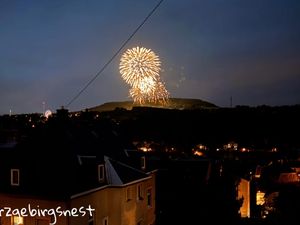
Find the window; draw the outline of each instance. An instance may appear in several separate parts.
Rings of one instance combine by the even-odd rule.
[[[108,217],[104,217],[106,218],[103,218],[102,223],[102,225],[108,225]]]
[[[20,174],[19,169],[11,169],[11,185],[14,186],[19,186],[20,184],[19,177],[20,179]]]
[[[131,188],[129,187],[127,187],[126,192],[126,200],[129,201],[132,199],[131,192]]]
[[[152,188],[148,188],[147,191],[147,205],[148,207],[152,207]]]
[[[12,225],[23,225],[24,223],[24,218],[20,216],[13,216],[12,219]]]
[[[100,165],[98,165],[98,181],[100,182],[104,182],[105,178],[104,165],[102,164]]]
[[[142,184],[138,184],[137,187],[137,200],[143,200],[143,196],[142,193],[143,195],[142,190]]]
[[[51,215],[50,218],[50,222],[51,224],[55,224],[56,223],[56,219],[54,215]]]
[[[93,216],[90,216],[89,214],[88,221],[88,225],[94,225],[94,220]]]
[[[143,169],[143,171],[146,167],[146,161],[145,156],[142,156],[141,159],[141,169]]]

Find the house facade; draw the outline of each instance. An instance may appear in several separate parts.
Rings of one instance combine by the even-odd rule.
[[[37,173],[35,166],[22,164],[15,163],[1,167],[0,177],[2,181],[0,185],[0,225],[7,225],[109,225],[150,225],[155,223],[155,171],[147,173],[141,171],[108,157],[98,160],[96,156],[90,156],[83,159],[79,157],[76,167],[70,169],[76,172],[76,176],[62,180],[54,181],[42,175],[43,171],[42,167]],[[30,173],[37,177],[26,180]],[[61,193],[57,192],[58,188],[54,186],[61,186]],[[53,186],[53,192],[50,191]]]
[[[155,223],[155,174],[153,173],[149,178],[138,180],[125,185],[105,187],[93,190],[73,196],[70,202],[70,207],[73,208],[87,207],[90,205],[95,210],[92,216],[88,215],[85,217],[70,217],[70,225],[82,224],[93,225],[146,225],[151,225]]]

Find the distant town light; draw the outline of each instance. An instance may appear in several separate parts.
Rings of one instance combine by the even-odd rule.
[[[199,151],[197,150],[193,152],[193,154],[199,156],[203,156],[204,155],[202,151]]]
[[[250,152],[250,150],[244,147],[239,150],[242,152]]]
[[[207,150],[208,148],[208,147],[202,144],[199,144],[195,147],[201,150]]]
[[[166,147],[165,150],[165,152],[169,153],[176,152],[176,149],[174,147],[168,148],[170,147]]]
[[[255,178],[260,178],[261,177],[262,167],[258,165],[256,168],[255,173],[254,177],[255,175]]]
[[[277,152],[279,150],[275,147],[271,149],[271,152]]]
[[[49,118],[52,114],[52,112],[50,110],[46,110],[44,114],[44,115],[48,120],[48,116]]]
[[[238,143],[234,142],[230,142],[224,145],[223,146],[224,151],[225,150],[232,151],[232,150],[237,151],[238,149]]]
[[[138,149],[144,152],[150,152],[153,150],[149,147],[148,147],[142,146],[144,147],[141,147]]]
[[[260,191],[257,191],[256,196],[256,205],[264,205],[265,203],[265,199],[264,196],[265,198],[265,193]]]

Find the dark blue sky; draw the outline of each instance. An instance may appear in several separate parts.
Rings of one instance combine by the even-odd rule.
[[[125,48],[140,46],[152,49],[161,59],[163,71],[161,76],[172,97],[205,99],[220,106],[229,106],[232,95],[234,105],[281,105],[300,104],[300,0],[253,0],[249,1],[235,0],[165,0],[155,13]],[[42,102],[46,101],[46,108],[54,111],[69,102],[77,93],[99,70],[129,36],[159,0],[28,0],[24,1],[0,0],[0,114],[9,113],[10,108],[15,113],[42,112]],[[129,86],[122,80],[118,70],[120,55],[118,56],[84,93],[68,108],[72,111],[99,105],[108,101],[118,101],[129,100],[128,93]]]

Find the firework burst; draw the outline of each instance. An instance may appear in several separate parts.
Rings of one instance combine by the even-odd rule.
[[[119,68],[123,79],[127,83],[132,87],[129,92],[134,101],[141,104],[148,102],[165,104],[169,98],[169,94],[164,85],[161,81],[159,73],[161,70],[161,64],[158,56],[150,49],[137,47],[135,48],[129,49],[122,55]]]
[[[131,97],[135,100],[133,101],[136,102],[140,104],[151,103],[157,103],[166,104],[169,98],[169,93],[166,89],[162,82],[158,82],[150,89],[145,89],[142,87],[132,87],[129,92]]]
[[[150,49],[137,47],[135,48],[129,49],[125,52],[121,58],[120,67],[119,67],[122,77],[125,81],[127,83],[134,87],[136,87],[141,83],[143,79],[151,77],[152,79],[156,80],[159,78],[160,66],[160,61],[158,56]]]

